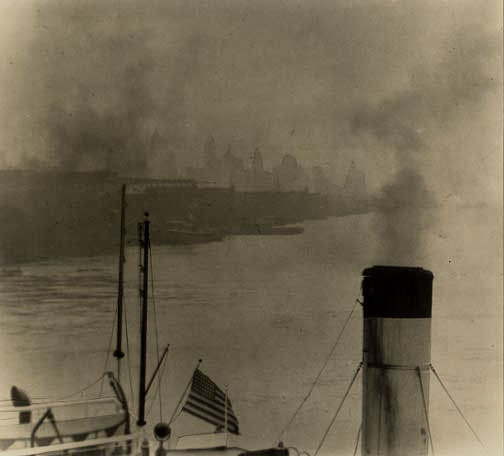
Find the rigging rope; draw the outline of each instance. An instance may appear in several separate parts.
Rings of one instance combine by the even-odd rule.
[[[364,363],[360,362],[352,379],[339,405],[328,426],[318,446],[313,455],[313,456],[317,456],[318,452],[322,447],[328,435],[330,430],[334,423],[347,397]]]
[[[156,306],[154,288],[154,274],[152,256],[152,251],[150,241],[148,247],[149,251],[149,257],[151,276],[151,293],[154,313],[155,333],[156,344],[157,362],[159,365],[160,357],[159,341],[158,324],[157,311]],[[158,377],[158,383],[157,390],[159,393],[159,411],[160,421],[163,422],[162,407],[162,397],[161,378],[161,374]],[[163,367],[166,366],[166,362]]]
[[[131,402],[131,403],[134,409],[135,407],[135,402],[134,398],[132,376],[131,372],[130,349],[129,341],[128,326],[126,306],[126,302],[124,300],[124,307],[123,305],[124,315],[125,328],[126,344],[127,358],[128,368],[128,372],[130,392]]]
[[[52,400],[56,401],[62,401],[69,398],[80,394],[96,385],[96,384],[106,376],[106,375],[105,371],[103,374],[99,376],[96,380],[87,386],[78,391],[68,395],[60,397]],[[101,393],[100,396],[101,398]]]
[[[110,356],[113,338],[116,320],[118,311],[117,306],[115,306],[115,311],[114,318],[112,324],[112,330],[110,334],[110,337],[107,352],[105,363],[103,371],[104,373],[106,372]],[[103,392],[104,379],[104,375],[102,375],[102,384],[101,382],[99,397],[101,397]]]
[[[178,411],[183,400],[187,392],[190,387],[192,382],[193,377],[191,374],[191,377],[182,394],[180,397],[178,402],[173,412],[168,424],[172,424],[176,418],[180,415],[180,411],[178,415],[177,412]]]
[[[355,444],[354,453],[353,451],[353,456],[356,456],[360,440],[360,438],[362,427],[362,422],[359,427]]]
[[[337,346],[352,316],[360,300],[356,299],[353,307],[349,315],[343,325],[340,331],[334,344],[325,360],[323,365],[319,371],[312,384],[307,394],[303,399],[295,411],[291,418],[287,424],[283,429],[278,437],[277,442],[282,440],[282,438],[286,432],[290,427],[294,420],[297,415],[311,395],[320,378],[323,373]]]
[[[47,403],[58,402],[74,402],[72,401],[66,401],[66,399],[73,397],[82,393],[96,385],[99,382],[106,376],[106,373],[101,374],[96,380],[91,383],[83,388],[77,391],[67,395],[55,398],[41,397],[35,398],[31,405],[38,405]],[[2,399],[1,402],[12,402],[12,399]]]
[[[473,428],[470,424],[466,417],[464,415],[462,411],[457,404],[454,399],[448,391],[437,372],[431,363],[430,368],[447,395],[471,431],[473,435],[482,447],[482,448],[486,450],[485,447]]]
[[[288,450],[294,450],[296,452],[297,456],[305,455],[307,456],[311,456],[306,450],[300,451],[297,447],[291,446],[290,446],[285,448]]]
[[[420,387],[424,412],[426,421],[427,429],[428,434],[431,447],[432,453],[433,456],[435,455],[432,438],[431,430],[429,420],[427,407],[424,389],[422,380],[421,375],[421,371],[419,367],[418,367],[416,371],[418,376]]]
[[[173,424],[171,423],[175,420],[174,419],[178,418],[177,412],[184,398],[192,383],[193,379],[194,371],[190,378],[181,396],[180,397],[178,402],[173,412],[168,424]],[[199,359],[198,363],[195,369],[195,370],[198,369],[203,359]]]
[[[156,389],[153,395],[147,414],[147,416],[150,416],[156,397],[159,393],[159,397],[161,398],[161,382],[163,376],[166,368],[167,362],[167,356],[163,359],[163,364],[160,369],[158,373],[159,377],[159,381],[157,385],[156,384]],[[161,409],[160,411],[160,420],[162,423],[163,419],[161,413]],[[161,399],[160,400],[160,405],[161,403]]]

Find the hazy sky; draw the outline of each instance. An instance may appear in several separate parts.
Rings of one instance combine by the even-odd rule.
[[[438,351],[451,354],[458,341],[469,348],[463,357],[476,356],[473,348],[496,342],[502,354],[501,322],[502,282],[502,0],[221,0],[217,1],[155,0],[0,0],[0,167],[60,166],[67,169],[112,168],[124,171],[140,168],[149,158],[152,134],[158,130],[182,167],[201,160],[205,139],[213,134],[220,154],[230,145],[234,153],[247,160],[258,145],[269,168],[289,152],[305,165],[320,165],[340,185],[352,159],[365,174],[378,211],[370,218],[338,220],[347,228],[324,231],[310,247],[318,245],[340,269],[332,279],[334,264],[324,267],[336,286],[363,261],[431,267],[435,275],[435,312],[453,312],[455,316],[445,329],[445,319],[437,319]],[[292,280],[289,267],[297,262],[275,263],[284,253],[255,249],[254,254],[284,280],[286,292]],[[315,280],[307,293],[335,293],[334,302],[340,302],[340,291]],[[483,315],[466,326],[456,325],[473,306],[470,315]],[[491,397],[501,398],[501,368],[498,389],[485,391]],[[490,436],[496,422],[479,423]],[[222,256],[210,259],[213,266],[229,253],[220,249]],[[210,268],[203,272],[224,274],[226,269]],[[489,206],[473,210],[461,210],[470,205]]]
[[[150,139],[156,127],[184,165],[200,159],[205,138],[212,133],[221,152],[230,144],[234,152],[247,160],[255,146],[260,146],[268,165],[291,152],[302,162],[321,164],[337,178],[345,172],[352,158],[365,171],[371,188],[389,184],[398,170],[415,169],[438,199],[462,202],[499,201],[502,175],[501,1],[277,1],[59,1],[23,1],[3,0],[0,4],[0,149],[6,165],[26,165],[28,157],[77,169],[105,163],[107,155],[112,166],[140,163],[147,154]]]

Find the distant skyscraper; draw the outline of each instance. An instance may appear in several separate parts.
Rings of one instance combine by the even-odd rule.
[[[274,189],[274,181],[272,173],[265,171],[263,161],[262,154],[259,148],[255,148],[251,158],[251,169],[247,170],[246,186],[247,190],[256,191],[266,191]]]
[[[284,155],[280,164],[273,169],[276,176],[276,180],[280,190],[302,190],[307,187],[308,184],[305,173],[302,167],[298,165],[296,158],[291,154]]]
[[[224,180],[223,184],[225,185],[236,186],[234,187],[239,188],[244,184],[246,179],[245,174],[243,160],[242,160],[234,155],[231,150],[231,146],[228,145],[226,153],[222,156],[221,163],[222,174]]]

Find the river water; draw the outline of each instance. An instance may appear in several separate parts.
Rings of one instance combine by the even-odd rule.
[[[218,243],[194,246],[154,246],[153,251],[154,290],[149,323],[149,369],[154,369],[156,356],[156,321],[159,345],[171,344],[161,386],[161,412],[165,421],[169,418],[199,358],[204,359],[201,369],[222,387],[227,386],[246,446],[257,447],[273,444],[310,387],[353,307],[354,313],[320,381],[284,437],[285,442],[313,454],[359,362],[361,354],[362,316],[359,304],[361,269],[380,262],[376,247],[380,243],[372,214],[306,222],[304,234],[297,236],[235,236]],[[502,406],[502,279],[500,221],[492,210],[480,209],[446,210],[433,226],[425,228],[424,246],[414,263],[432,270],[435,275],[432,332],[432,363],[491,454],[501,454]],[[95,381],[106,367],[115,370],[115,361],[107,356],[116,303],[117,259],[114,255],[59,259],[22,265],[20,274],[2,277],[0,292],[0,398],[8,398],[10,386],[15,383],[36,398],[59,398],[77,391]],[[430,422],[436,454],[479,454],[478,444],[435,379],[431,377]],[[125,301],[130,355],[123,363],[121,379],[129,395],[128,363],[132,370],[134,396],[137,390],[138,346],[138,251],[134,246],[127,248]],[[358,378],[330,433],[320,454],[352,454],[360,420],[360,382]],[[213,429],[182,413],[173,425],[174,435]],[[158,400],[150,410],[149,422],[153,424],[160,419]],[[86,395],[99,395],[100,383],[86,391]]]

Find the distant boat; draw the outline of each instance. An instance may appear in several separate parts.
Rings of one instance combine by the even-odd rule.
[[[299,225],[276,225],[268,223],[262,223],[258,222],[253,224],[244,224],[233,227],[232,233],[238,235],[295,235],[300,234],[304,232],[304,228]]]
[[[215,228],[200,227],[196,223],[192,223],[184,221],[173,221],[163,225],[161,228],[156,229],[155,233],[156,241],[161,244],[176,245],[186,245],[222,241],[225,236],[224,232]]]
[[[259,234],[266,235],[293,235],[300,234],[304,232],[304,228],[298,225],[284,226],[280,226],[258,225]]]

